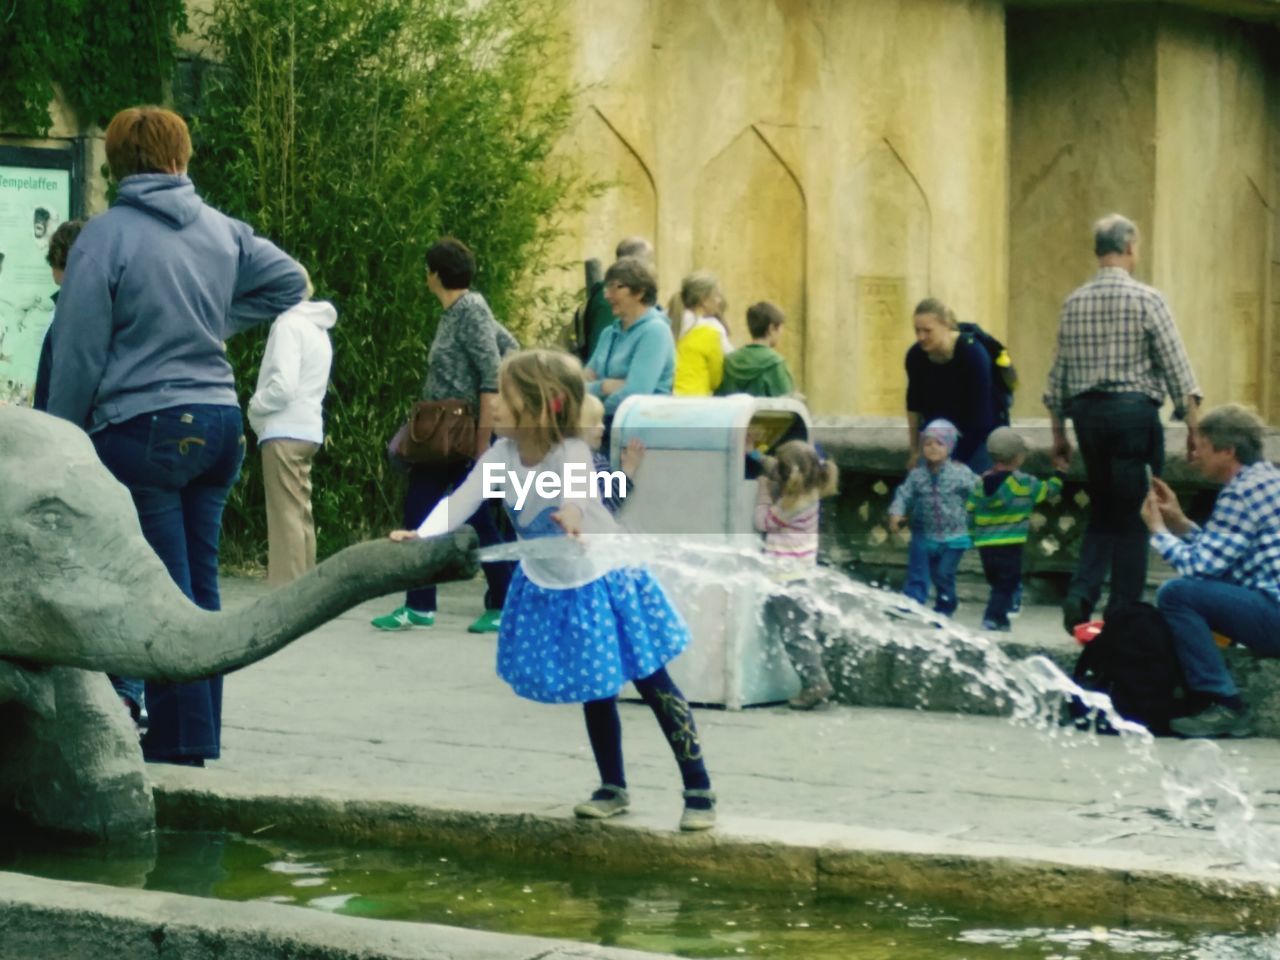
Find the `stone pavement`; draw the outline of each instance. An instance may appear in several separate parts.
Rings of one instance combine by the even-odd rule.
[[[1144,761],[1117,738],[1025,729],[998,718],[903,710],[838,707],[811,715],[768,706],[738,712],[704,709],[696,714],[720,805],[722,833],[790,831],[821,843],[860,830],[882,831],[914,846],[978,845],[1028,859],[1217,874],[1239,868],[1240,853],[1223,845],[1207,821],[1184,827],[1171,815],[1161,788],[1161,769],[1198,756],[1195,744],[1165,740],[1154,744],[1154,761]],[[315,793],[365,799],[398,798],[451,809],[510,809],[566,819],[597,782],[579,706],[544,706],[519,699],[494,675],[495,635],[469,636],[464,628],[481,609],[482,581],[444,586],[436,626],[387,635],[369,627],[369,618],[393,608],[397,598],[361,605],[269,659],[227,678],[224,716],[224,758],[203,771],[151,766],[160,789],[275,784],[295,794]],[[680,810],[678,773],[652,715],[639,703],[622,707],[633,824],[670,831]],[[1280,743],[1268,739],[1224,743],[1225,766],[1243,778],[1264,830],[1280,827]],[[1015,638],[1065,642],[1053,608],[1031,609],[1017,624]],[[266,590],[261,581],[224,580],[226,606],[245,603]],[[1280,875],[1254,869],[1253,877],[1280,881]],[[970,603],[960,620],[974,619],[980,611]]]

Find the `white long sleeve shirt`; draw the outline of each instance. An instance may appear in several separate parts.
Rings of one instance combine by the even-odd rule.
[[[536,585],[549,589],[568,589],[587,584],[619,565],[601,557],[602,549],[591,550],[590,535],[614,533],[621,531],[599,495],[598,485],[592,480],[594,461],[591,450],[581,439],[569,439],[554,447],[540,463],[529,467],[522,463],[516,443],[502,437],[486,452],[455,491],[433,509],[416,531],[420,537],[438,536],[463,526],[485,500],[486,489],[504,501],[521,541],[558,538],[546,555],[525,555],[520,562],[525,575]],[[582,529],[588,540],[570,543],[550,515],[567,505],[577,506],[583,514]],[[552,492],[546,475],[560,478],[559,488]]]
[[[322,406],[328,383],[332,359],[332,348],[328,332],[337,321],[337,311],[326,301],[304,301],[278,316],[271,328],[255,391],[249,403],[248,418],[260,442],[273,439],[291,439],[322,443],[324,436]]]

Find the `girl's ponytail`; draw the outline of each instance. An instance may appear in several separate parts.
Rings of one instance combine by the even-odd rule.
[[[808,497],[824,498],[835,494],[838,490],[838,469],[835,463],[825,458],[811,445],[803,441],[796,440],[785,443],[775,453],[774,479],[779,500],[795,500]]]

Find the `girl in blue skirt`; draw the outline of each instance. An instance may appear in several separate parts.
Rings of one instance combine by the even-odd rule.
[[[594,455],[579,435],[585,386],[581,366],[570,354],[548,350],[527,350],[509,355],[501,365],[493,425],[499,439],[478,462],[460,487],[432,511],[416,531],[398,530],[390,535],[395,540],[437,536],[461,527],[488,495],[501,496],[520,540],[567,536],[580,541],[581,549],[523,557],[512,579],[499,629],[497,673],[522,697],[545,703],[581,702],[601,784],[590,799],[574,807],[578,818],[602,819],[623,813],[630,807],[623,764],[617,694],[630,681],[653,712],[675,755],[684,784],[681,830],[705,830],[715,825],[714,801],[691,708],[664,668],[689,643],[689,630],[655,579],[643,568],[611,564],[590,550],[589,535],[620,532],[591,479]]]

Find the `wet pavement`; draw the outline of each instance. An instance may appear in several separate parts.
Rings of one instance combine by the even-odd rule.
[[[1215,766],[1244,786],[1262,830],[1280,827],[1280,742],[1262,739],[1222,743],[1220,754],[1188,742],[1159,740],[1148,761],[1118,738],[1021,727],[1007,720],[914,710],[838,707],[800,714],[781,707],[759,707],[736,712],[703,708],[696,713],[725,832],[795,833],[812,841],[847,836],[850,829],[881,831],[921,850],[963,841],[1023,857],[1220,874],[1237,869],[1243,856],[1227,818],[1184,825],[1173,816],[1161,782],[1165,770],[1188,763]],[[464,628],[480,613],[483,580],[442,587],[437,625],[390,634],[373,630],[368,620],[395,607],[398,597],[361,605],[267,660],[226,678],[223,758],[202,772],[150,767],[158,784],[272,785],[295,794],[404,799],[448,809],[512,809],[565,818],[597,783],[579,706],[547,706],[518,699],[494,673],[496,635],[468,635]],[[647,708],[625,703],[621,713],[634,823],[673,830],[681,809],[676,766]],[[1035,607],[1015,624],[1014,640],[1069,644],[1054,608]],[[260,580],[227,579],[224,602],[231,608],[266,591]],[[981,606],[968,603],[957,619],[975,625]]]

